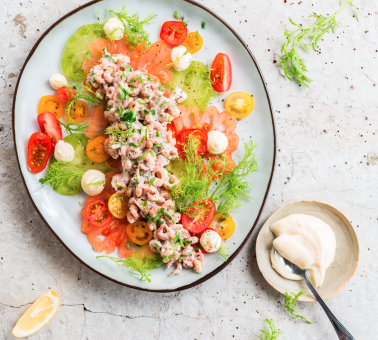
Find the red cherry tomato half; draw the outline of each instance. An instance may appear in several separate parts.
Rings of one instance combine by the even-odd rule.
[[[215,91],[220,92],[225,92],[229,90],[231,86],[232,80],[232,72],[231,63],[229,57],[225,54],[219,53],[215,58],[212,64],[210,78],[211,76],[212,85]]]
[[[168,21],[163,24],[160,34],[160,38],[165,42],[170,45],[174,46],[178,46],[182,44],[186,38],[187,36],[187,29],[184,23],[180,21]]]
[[[104,227],[108,225],[111,221],[112,220],[112,216],[108,208],[107,204],[102,200],[99,199],[92,201],[86,206],[85,210],[85,214],[86,218],[90,224],[96,227]]]
[[[57,96],[60,102],[67,103],[72,97],[77,95],[75,91],[74,93],[69,87],[62,87],[57,90]]]
[[[29,140],[27,152],[27,156],[28,166],[30,170],[34,173],[38,173],[44,170],[49,159],[52,151],[52,142],[50,137],[43,133],[37,132],[32,134]]]
[[[188,142],[189,135],[192,134],[193,138],[194,136],[198,145],[198,151],[197,149],[198,154],[203,153],[207,151],[207,139],[208,139],[207,135],[203,130],[195,129],[186,129],[188,130],[183,130],[179,135],[179,140],[181,144],[186,145]]]
[[[195,204],[197,205],[202,204],[200,205],[206,207],[206,209],[198,208],[192,208],[185,212],[185,213],[182,217],[182,223],[184,228],[190,232],[195,234],[199,234],[205,230],[209,226],[212,221],[215,214],[216,208],[214,202],[209,199],[207,199]],[[194,219],[190,217],[187,214],[195,215]]]
[[[47,134],[51,138],[53,147],[57,144],[58,141],[63,139],[62,135],[62,131],[59,123],[56,117],[53,113],[48,112],[44,112],[44,113],[38,115],[37,120],[39,125],[42,132]]]

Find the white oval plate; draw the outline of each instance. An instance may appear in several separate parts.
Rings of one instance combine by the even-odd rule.
[[[74,197],[67,197],[59,195],[49,187],[43,188],[39,182],[42,174],[33,174],[28,170],[26,160],[27,145],[30,135],[39,130],[37,123],[37,108],[39,100],[43,95],[54,94],[47,81],[52,74],[62,73],[60,63],[65,45],[70,36],[82,25],[96,22],[96,11],[103,13],[106,9],[120,10],[126,2],[119,0],[91,2],[72,11],[52,25],[41,37],[31,51],[24,65],[18,80],[13,103],[13,130],[18,161],[27,190],[38,212],[52,231],[68,250],[83,263],[96,272],[116,282],[134,288],[160,292],[165,292],[186,289],[205,281],[220,271],[235,258],[246,242],[256,224],[265,202],[273,173],[275,156],[275,136],[273,116],[268,93],[260,70],[252,54],[245,44],[232,28],[210,10],[199,4],[188,0],[144,0],[142,7],[140,1],[128,1],[125,6],[129,13],[137,12],[143,17],[152,12],[158,14],[155,23],[147,28],[152,42],[158,40],[161,26],[166,20],[174,20],[173,13],[177,10],[180,15],[185,14],[185,19],[189,21],[188,31],[199,31],[204,39],[204,46],[201,51],[194,55],[194,59],[210,64],[217,53],[222,52],[228,54],[231,60],[233,72],[233,83],[229,92],[212,101],[219,109],[223,109],[223,101],[230,92],[240,91],[252,94],[254,98],[254,109],[252,114],[238,123],[236,131],[241,138],[239,153],[243,150],[242,143],[251,140],[258,144],[256,151],[259,171],[250,175],[249,179],[252,185],[251,195],[253,199],[249,201],[237,212],[231,213],[237,225],[237,231],[226,244],[229,249],[230,259],[226,264],[219,254],[207,255],[202,273],[198,275],[191,270],[183,270],[181,274],[168,279],[169,270],[164,267],[152,271],[151,282],[146,286],[126,268],[119,268],[112,261],[102,258],[96,260],[97,253],[93,250],[85,235],[80,232],[81,219],[79,202],[85,202],[85,195],[82,193]],[[206,22],[206,29],[201,29],[201,21]]]

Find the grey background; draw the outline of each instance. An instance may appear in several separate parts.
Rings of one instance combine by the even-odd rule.
[[[278,64],[284,29],[288,27],[288,17],[306,26],[313,21],[306,17],[313,13],[332,14],[339,8],[338,1],[240,0],[215,0],[199,1],[213,10],[235,28],[252,50],[263,72],[273,103],[276,124],[278,148],[274,178],[265,209],[253,236],[236,260],[218,275],[201,285],[183,292],[168,294],[145,293],[122,287],[97,275],[78,262],[59,242],[44,224],[32,206],[22,182],[16,163],[11,126],[11,107],[15,85],[26,56],[41,34],[60,17],[86,2],[81,0],[48,1],[0,0],[0,235],[0,339],[13,339],[11,331],[15,323],[32,302],[50,288],[58,293],[62,304],[57,314],[49,324],[29,339],[191,339],[256,339],[265,318],[272,318],[283,334],[279,339],[336,339],[335,334],[325,315],[317,304],[298,304],[298,310],[314,321],[313,326],[296,321],[282,308],[283,298],[265,282],[257,267],[254,250],[258,229],[271,213],[286,203],[301,200],[318,200],[331,204],[345,213],[356,229],[360,242],[361,254],[359,267],[347,287],[327,303],[357,339],[376,339],[378,250],[376,246],[378,223],[377,200],[378,180],[377,142],[378,124],[378,4],[373,0],[357,0],[360,21],[356,22],[351,8],[347,7],[338,18],[339,24],[337,31],[326,35],[317,53],[304,53],[313,82],[309,90],[281,77]]]

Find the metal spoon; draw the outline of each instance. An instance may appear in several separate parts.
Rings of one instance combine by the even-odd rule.
[[[316,290],[309,278],[308,279],[307,271],[298,267],[298,266],[292,263],[280,255],[277,250],[273,247],[275,255],[285,267],[288,271],[294,274],[301,276],[304,280],[312,292],[315,297],[322,307],[332,324],[339,338],[343,340],[355,340],[355,339],[338,320],[333,314],[327,306]]]

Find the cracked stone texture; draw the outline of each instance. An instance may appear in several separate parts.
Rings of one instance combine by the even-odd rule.
[[[361,339],[376,339],[374,331],[378,309],[377,288],[378,268],[377,264],[378,250],[373,244],[378,237],[378,187],[377,138],[378,86],[378,6],[375,0],[356,0],[360,22],[356,22],[350,7],[340,15],[338,31],[326,35],[318,53],[304,53],[313,81],[310,90],[285,80],[280,74],[278,60],[289,15],[296,22],[306,25],[312,21],[306,17],[313,13],[331,14],[338,9],[338,0],[294,2],[283,0],[199,0],[231,24],[249,45],[263,72],[272,99],[276,124],[278,149],[274,179],[264,211],[253,236],[236,260],[218,275],[201,285],[183,292],[162,295],[137,291],[120,286],[97,275],[78,262],[57,240],[41,220],[29,200],[17,169],[11,129],[11,108],[14,89],[21,68],[29,51],[44,31],[61,16],[86,2],[82,0],[50,1],[0,0],[0,88],[0,175],[0,340],[12,339],[11,331],[16,321],[33,301],[51,287],[60,295],[62,305],[53,320],[29,339],[189,339],[256,339],[265,318],[272,318],[283,334],[279,339],[336,339],[332,327],[318,304],[298,303],[299,311],[314,321],[313,326],[292,320],[282,307],[283,298],[265,282],[257,267],[254,250],[258,229],[273,211],[287,203],[300,200],[319,200],[333,205],[345,213],[356,229],[361,247],[361,260],[355,275],[345,289],[327,303],[355,337]]]

